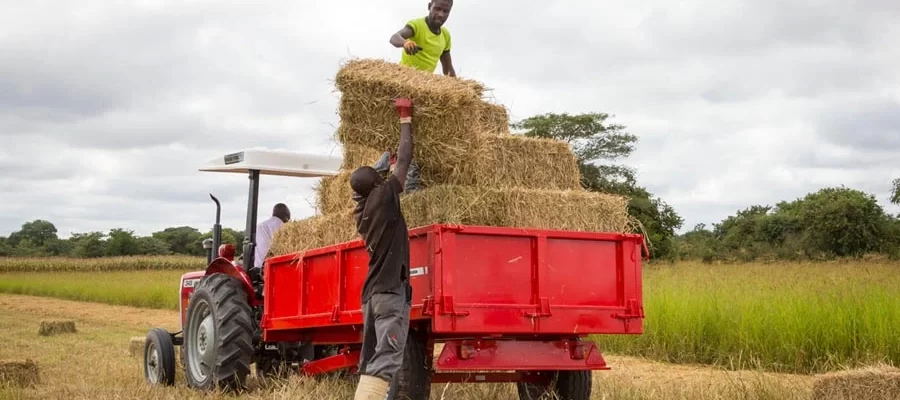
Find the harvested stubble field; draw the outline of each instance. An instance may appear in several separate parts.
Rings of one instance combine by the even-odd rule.
[[[651,264],[644,267],[645,335],[631,337],[597,337],[605,351],[676,363],[716,365],[723,368],[740,368],[799,373],[821,372],[882,362],[896,365],[900,360],[900,345],[894,333],[900,322],[900,262],[867,261],[836,263],[792,263],[725,265],[707,265],[699,263]],[[91,273],[0,273],[0,292],[33,294],[61,298],[176,310],[178,277],[187,270]]]
[[[222,399],[238,397],[225,394],[201,395],[186,388],[179,369],[176,388],[155,388],[147,386],[143,380],[141,359],[128,356],[131,336],[143,336],[152,327],[177,328],[177,313],[173,311],[144,309],[15,295],[0,295],[0,326],[4,327],[4,340],[0,342],[0,359],[29,358],[37,362],[41,370],[41,383],[32,388],[0,387],[0,398],[27,399],[69,398],[74,399]],[[696,366],[676,366],[627,357],[607,356],[614,370],[595,373],[594,399],[614,400],[663,399],[808,399],[813,380],[811,376],[775,374],[752,371],[734,372]],[[343,382],[320,382],[295,377],[286,381],[265,383],[255,382],[249,391],[239,397],[251,399],[287,399],[332,400],[352,398],[353,387]],[[517,398],[511,384],[480,384],[452,385],[434,385],[432,399],[480,400],[485,399],[512,400]],[[36,320],[60,318],[74,319],[79,327],[79,334],[51,337],[37,337]]]

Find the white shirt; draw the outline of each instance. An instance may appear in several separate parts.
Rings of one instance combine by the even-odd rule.
[[[257,225],[257,230],[255,239],[256,243],[254,259],[254,268],[261,268],[262,266],[271,244],[271,239],[276,230],[283,225],[283,221],[277,217],[273,216]]]

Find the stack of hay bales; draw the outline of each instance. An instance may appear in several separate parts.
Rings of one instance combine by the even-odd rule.
[[[354,205],[349,180],[351,172],[361,166],[374,164],[384,151],[396,151],[399,143],[400,125],[394,102],[399,97],[411,98],[413,105],[413,158],[419,166],[424,190],[402,195],[401,206],[409,228],[440,223],[586,231],[621,232],[628,228],[627,198],[588,191],[581,188],[577,159],[566,142],[510,134],[508,113],[502,105],[492,104],[482,99],[484,88],[479,82],[426,73],[380,60],[355,60],[345,64],[336,76],[336,87],[342,93],[339,114],[342,121],[336,136],[343,146],[343,163],[339,175],[322,179],[317,189],[320,215],[286,224],[273,237],[272,253],[276,255],[288,254],[359,238],[352,217]]]

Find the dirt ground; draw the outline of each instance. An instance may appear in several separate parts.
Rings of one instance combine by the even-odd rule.
[[[321,400],[352,398],[352,387],[342,382],[318,382],[297,377],[284,382],[257,384],[239,397],[223,394],[202,395],[185,388],[181,372],[175,388],[150,388],[143,379],[141,358],[129,356],[129,341],[132,336],[144,336],[152,327],[161,327],[171,330],[178,330],[178,314],[174,312],[13,295],[0,295],[0,357],[0,361],[32,359],[40,366],[40,383],[33,387],[0,387],[0,399],[53,399],[57,398],[124,399],[242,398],[309,399]],[[776,374],[751,371],[726,371],[707,367],[664,364],[630,357],[606,355],[607,362],[613,370],[595,373],[592,399],[809,399],[813,376]],[[435,384],[432,389],[432,399],[517,399],[513,384]],[[41,321],[60,320],[75,320],[78,332],[53,336],[39,336],[38,332]]]

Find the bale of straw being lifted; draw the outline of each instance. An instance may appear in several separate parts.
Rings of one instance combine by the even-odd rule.
[[[339,110],[342,126],[355,125],[358,129],[343,129],[338,136],[341,142],[358,144],[381,150],[396,149],[399,141],[399,124],[394,100],[403,96],[413,101],[413,123],[418,144],[460,143],[473,139],[479,127],[480,121],[481,94],[475,86],[460,79],[419,71],[413,68],[381,60],[364,59],[347,62],[337,73],[335,84],[341,95]]]
[[[401,207],[410,228],[439,223],[526,228],[603,232],[624,232],[629,230],[631,220],[627,212],[627,201],[624,197],[580,190],[544,190],[509,187],[492,189],[453,185],[440,185],[401,196]],[[272,252],[277,256],[358,239],[351,207],[341,211],[287,223],[278,230],[273,238]]]
[[[813,384],[813,392],[812,399],[817,400],[848,400],[855,399],[878,400],[894,400],[900,398],[900,369],[886,366],[874,366],[868,368],[836,372],[820,375]]]

